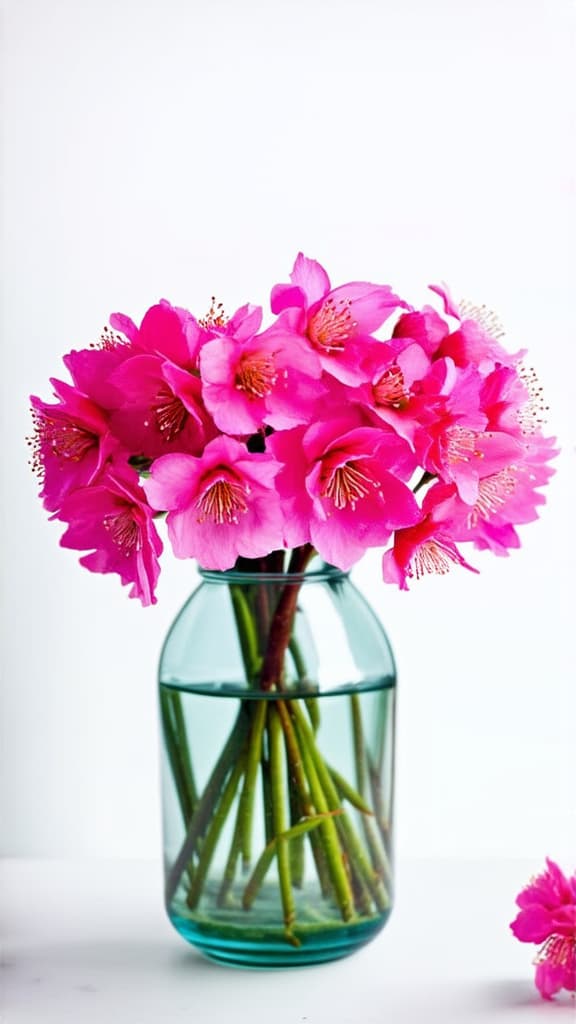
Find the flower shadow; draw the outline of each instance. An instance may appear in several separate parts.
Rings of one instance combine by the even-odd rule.
[[[569,1010],[574,1014],[576,1004],[574,999],[563,993],[552,1000],[545,1000],[541,998],[531,982],[524,980],[505,980],[485,986],[479,997],[484,1009],[491,1010],[517,1010],[522,1009],[537,1019],[538,1015],[545,1016],[551,1012],[564,1013]]]

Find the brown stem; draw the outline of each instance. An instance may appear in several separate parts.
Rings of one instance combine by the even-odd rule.
[[[276,687],[281,690],[285,654],[290,640],[301,582],[296,580],[285,584],[271,623],[267,647],[262,668],[260,685],[262,690],[268,691]],[[313,545],[307,544],[294,549],[288,569],[288,576],[302,574],[314,553]]]

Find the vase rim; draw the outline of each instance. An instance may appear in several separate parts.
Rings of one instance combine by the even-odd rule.
[[[215,570],[198,567],[199,574],[206,582],[221,583],[284,583],[331,582],[348,577],[349,572],[328,564],[324,564],[318,568],[308,569],[303,572],[291,572],[287,571],[279,572],[252,572],[233,568],[228,570]]]

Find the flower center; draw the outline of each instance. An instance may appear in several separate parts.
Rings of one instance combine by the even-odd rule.
[[[351,299],[342,299],[337,302],[332,298],[328,298],[316,313],[312,316],[308,328],[308,334],[311,341],[321,349],[329,351],[344,351],[346,343],[357,324],[352,320],[351,309]]]
[[[354,510],[357,502],[370,493],[370,487],[378,487],[377,483],[368,475],[362,472],[354,462],[348,462],[334,470],[321,493],[321,497],[330,499],[338,510],[345,508],[348,504]]]
[[[422,544],[412,557],[407,573],[410,578],[421,579],[424,575],[431,574],[444,575],[449,572],[453,563],[457,562],[457,558],[452,551],[437,540],[431,539]]]
[[[446,430],[443,443],[446,458],[449,463],[466,462],[470,461],[472,456],[478,457],[482,457],[482,452],[478,450],[476,446],[477,440],[477,433],[471,429],[457,425],[453,425]]]
[[[235,380],[235,387],[239,390],[244,391],[249,399],[262,398],[270,394],[278,379],[273,356],[267,353],[254,353],[243,355],[236,369]]]
[[[477,526],[479,519],[488,520],[504,506],[510,496],[514,493],[516,486],[516,479],[512,471],[514,467],[509,467],[496,473],[481,479],[478,485],[478,497],[467,518],[467,527],[473,529]]]
[[[128,508],[121,511],[112,513],[105,516],[103,522],[104,527],[109,533],[113,542],[118,546],[123,554],[128,558],[134,550],[140,550],[142,544],[141,539],[140,528]]]
[[[43,458],[48,454],[58,459],[73,462],[80,462],[88,452],[98,444],[98,436],[65,419],[53,418],[37,409],[33,409],[32,413],[34,432],[27,442],[32,447],[32,456],[30,461],[33,471],[41,478],[44,473]]]
[[[199,513],[198,522],[204,522],[208,520],[217,525],[237,523],[239,515],[244,514],[249,510],[244,496],[250,491],[238,483],[224,479],[220,479],[208,487],[195,503]]]
[[[152,410],[155,416],[156,424],[162,434],[165,441],[170,442],[180,433],[186,422],[188,415],[188,411],[180,399],[165,385],[161,385],[152,405]]]
[[[399,366],[395,364],[384,372],[372,389],[375,405],[391,407],[397,409],[404,408],[408,403],[409,396],[405,386],[405,383],[402,371]]]

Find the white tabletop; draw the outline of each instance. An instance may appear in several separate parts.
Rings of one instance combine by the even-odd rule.
[[[324,965],[296,969],[259,971],[223,967],[202,957],[172,930],[162,910],[160,866],[147,862],[9,860],[2,864],[3,944],[2,1021],[8,1024],[272,1024],[500,1024],[504,1022],[557,1024],[576,1020],[575,1002],[566,995],[552,1003],[542,1001],[533,986],[532,946],[523,946],[511,937],[507,926],[514,914],[514,895],[538,866],[516,861],[410,861],[399,864],[396,908],[386,928],[371,944],[349,958]]]

